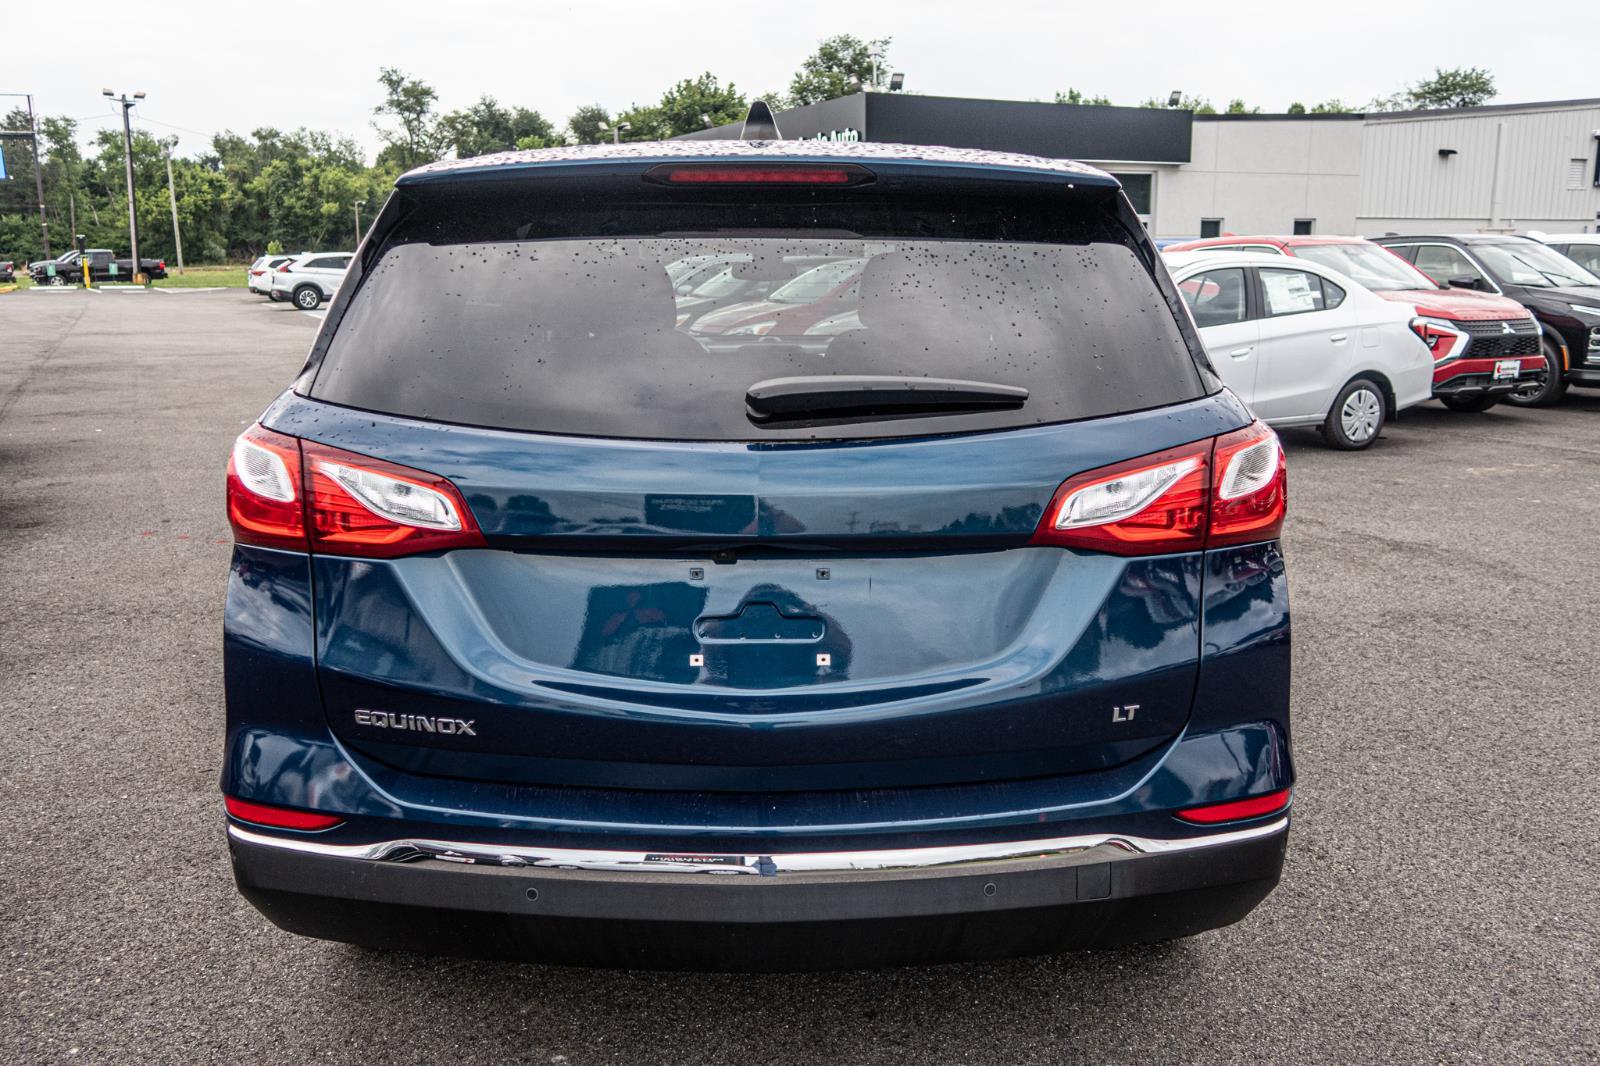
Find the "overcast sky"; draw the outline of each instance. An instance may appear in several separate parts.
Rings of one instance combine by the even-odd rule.
[[[352,136],[371,154],[380,143],[371,124],[380,66],[396,66],[436,87],[441,111],[466,106],[486,92],[505,104],[535,107],[560,126],[576,106],[595,101],[611,109],[654,101],[672,82],[709,70],[751,95],[782,88],[819,39],[837,33],[893,37],[888,66],[907,75],[907,89],[938,95],[1047,100],[1070,86],[1129,104],[1176,89],[1223,104],[1235,96],[1270,111],[1336,97],[1358,104],[1429,75],[1435,65],[1488,67],[1498,80],[1498,103],[1600,96],[1600,74],[1591,59],[1600,35],[1600,1],[1545,0],[1519,15],[1502,0],[1418,4],[1353,0],[1333,4],[1112,2],[1101,3],[914,0],[791,3],[473,2],[238,0],[219,2],[74,0],[71,4],[15,3],[0,9],[0,38],[7,42],[0,92],[34,92],[41,113],[77,117],[86,133],[119,120],[99,89],[149,93],[134,115],[154,133],[179,135],[182,153],[202,151],[213,131],[310,126]]]

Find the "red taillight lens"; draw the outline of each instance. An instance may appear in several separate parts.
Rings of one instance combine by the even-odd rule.
[[[1207,440],[1077,475],[1060,486],[1031,542],[1125,555],[1139,555],[1200,550],[1204,547],[1211,441]]]
[[[1240,430],[1216,438],[1212,468],[1215,472],[1212,488],[1209,530],[1206,545],[1209,549],[1276,539],[1281,536],[1287,505],[1287,481],[1286,460],[1276,433],[1264,424],[1256,422]]]
[[[450,548],[485,546],[485,541],[461,495],[449,481],[429,473],[280,434],[255,425],[237,440],[228,468],[228,510],[237,543],[341,555],[386,558]]]
[[[1429,349],[1436,365],[1460,356],[1464,353],[1469,335],[1441,320],[1419,317],[1411,320],[1410,327]]]
[[[1213,824],[1257,818],[1281,812],[1288,807],[1292,790],[1284,789],[1254,797],[1182,810],[1175,813],[1178,818],[1198,824]]]
[[[448,480],[420,471],[310,442],[302,442],[305,490],[310,517],[311,551],[332,554],[385,558],[449,548],[485,546],[485,541],[459,492]]]
[[[301,458],[298,439],[268,430],[258,424],[245,431],[235,443],[227,471],[227,503],[229,517],[237,543],[304,551],[308,549],[302,495]]]
[[[1059,486],[1033,537],[1032,544],[1078,548],[1127,556],[1177,553],[1274,539],[1280,535],[1286,511],[1286,465],[1275,432],[1257,421],[1239,431],[1077,475]]]
[[[863,167],[852,164],[829,165],[761,164],[664,164],[653,168],[645,175],[647,180],[667,185],[821,185],[842,186],[859,185],[873,180],[872,172]]]
[[[337,816],[255,803],[231,797],[225,797],[225,807],[229,816],[242,821],[274,828],[307,831],[324,830],[340,824],[344,820]]]

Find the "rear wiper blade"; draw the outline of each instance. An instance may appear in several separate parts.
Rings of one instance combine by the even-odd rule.
[[[953,379],[875,375],[822,375],[768,379],[750,386],[746,393],[747,415],[754,422],[881,416],[889,417],[1020,408],[1030,396],[1028,388],[988,382]]]

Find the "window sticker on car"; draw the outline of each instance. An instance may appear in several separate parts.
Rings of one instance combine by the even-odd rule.
[[[1288,314],[1317,310],[1317,299],[1307,274],[1296,271],[1264,271],[1260,273],[1266,293],[1268,307],[1273,314]]]

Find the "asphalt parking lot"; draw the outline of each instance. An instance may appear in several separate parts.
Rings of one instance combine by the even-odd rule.
[[[231,440],[298,371],[317,319],[236,290],[192,293],[19,293],[0,297],[0,824],[0,1062],[726,1063],[911,1062],[1577,1062],[1600,1058],[1600,776],[1600,706],[1591,664],[1600,585],[1600,392],[1575,392],[1557,409],[1456,415],[1430,404],[1405,416],[1369,454],[1334,454],[1307,433],[1290,433],[1291,518],[1287,538],[1296,629],[1295,744],[1300,776],[1286,880],[1243,924],[1175,944],[992,964],[800,976],[673,975],[556,969],[373,953],[281,934],[234,894],[215,779],[222,738],[221,608],[229,551],[222,473]]]

